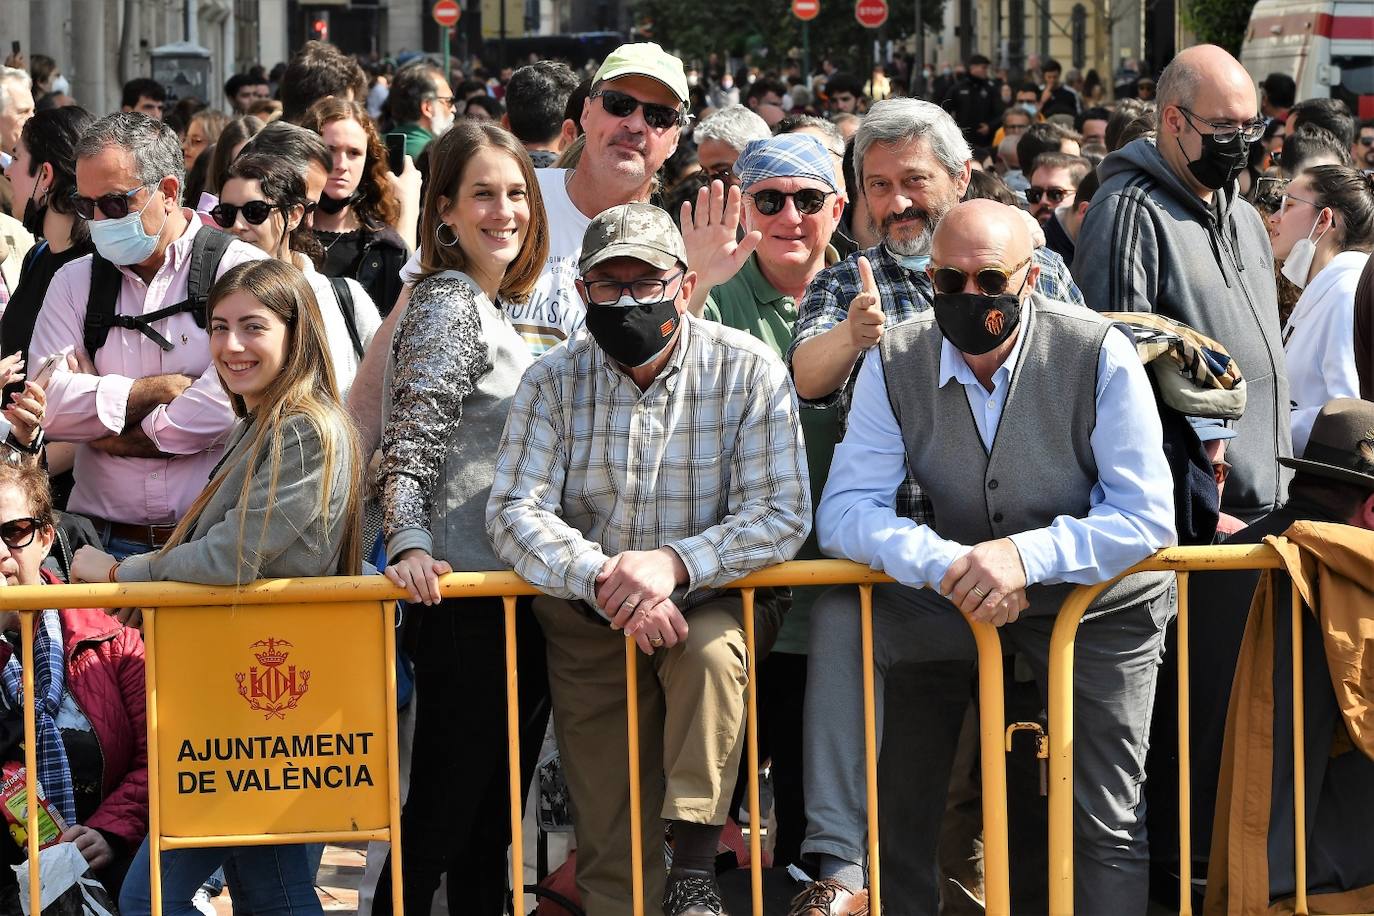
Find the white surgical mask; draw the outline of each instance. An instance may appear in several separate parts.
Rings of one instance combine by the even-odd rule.
[[[1282,275],[1299,288],[1305,288],[1308,282],[1311,266],[1316,252],[1317,244],[1330,228],[1330,223],[1315,240],[1311,237],[1321,217],[1320,211],[1307,237],[1295,243],[1288,256],[1284,261],[1281,270]]]
[[[56,94],[65,95],[69,94],[70,88],[69,80],[63,75],[59,73],[51,82],[51,91]]]

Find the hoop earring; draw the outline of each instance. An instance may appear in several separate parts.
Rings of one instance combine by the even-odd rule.
[[[435,235],[437,243],[443,247],[450,248],[456,246],[459,241],[453,229],[445,223],[441,222],[435,229]],[[442,236],[442,229],[449,228],[452,241],[445,241]]]

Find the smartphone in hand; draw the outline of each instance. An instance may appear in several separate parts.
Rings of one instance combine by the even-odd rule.
[[[399,175],[403,173],[405,164],[406,134],[398,132],[391,132],[386,134],[386,142],[388,154],[388,168],[392,174]]]

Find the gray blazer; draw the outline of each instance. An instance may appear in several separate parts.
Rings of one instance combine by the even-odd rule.
[[[177,581],[208,585],[239,585],[263,578],[304,577],[337,574],[349,480],[356,458],[351,452],[335,456],[330,491],[328,529],[321,511],[321,488],[324,482],[324,457],[319,437],[311,421],[299,415],[288,418],[281,429],[281,462],[269,517],[267,502],[271,468],[267,447],[252,467],[247,463],[253,419],[241,419],[232,430],[220,468],[229,468],[226,479],[199,516],[185,542],[166,550],[131,556],[119,565],[116,576],[119,581]],[[244,480],[252,475],[246,500],[239,502]],[[240,526],[244,537],[240,550]]]

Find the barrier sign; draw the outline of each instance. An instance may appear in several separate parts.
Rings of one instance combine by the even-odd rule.
[[[160,608],[153,615],[155,693],[150,691],[150,714],[155,716],[161,836],[181,837],[307,833],[385,829],[389,826],[388,737],[386,654],[387,605],[373,601],[298,605]]]

